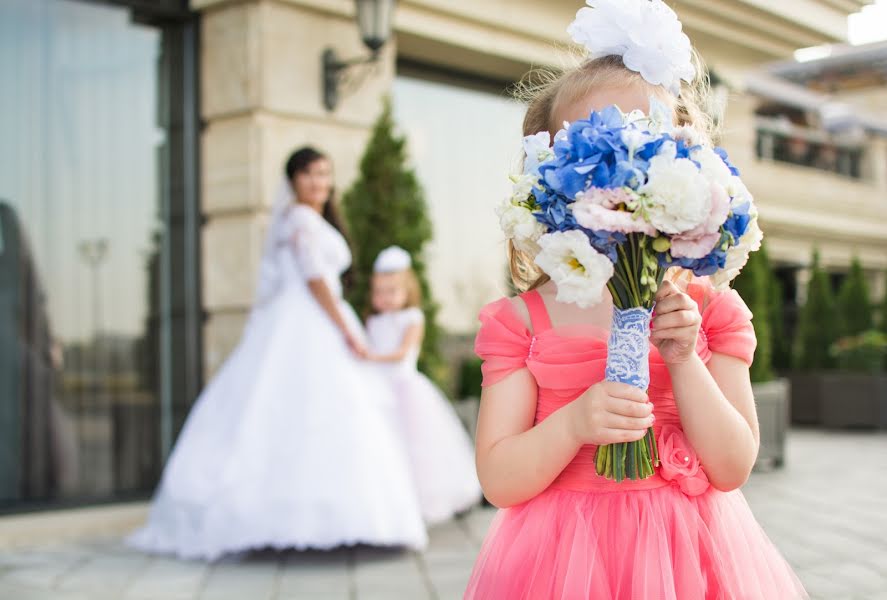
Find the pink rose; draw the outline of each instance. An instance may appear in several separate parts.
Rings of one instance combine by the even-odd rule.
[[[658,445],[660,461],[660,473],[663,478],[677,485],[687,496],[696,496],[705,492],[710,486],[709,481],[699,462],[698,457],[686,438],[682,430],[673,425],[666,425],[661,428]]]

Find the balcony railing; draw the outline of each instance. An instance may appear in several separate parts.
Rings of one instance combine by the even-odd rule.
[[[756,121],[756,154],[758,158],[788,163],[835,173],[853,179],[863,179],[867,177],[865,138],[859,134],[852,134],[840,136],[824,131],[798,126],[784,119],[758,117]]]

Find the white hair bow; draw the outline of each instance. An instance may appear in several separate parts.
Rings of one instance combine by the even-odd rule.
[[[696,73],[691,56],[691,45],[675,12],[661,0],[587,0],[588,7],[581,8],[567,30],[574,41],[585,46],[591,59],[612,55],[621,56],[626,67],[641,74],[644,79],[654,85],[661,85],[677,96],[680,92],[681,80],[692,81]]]

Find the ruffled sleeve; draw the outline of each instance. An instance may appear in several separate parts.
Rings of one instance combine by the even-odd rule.
[[[752,313],[737,292],[731,289],[720,292],[716,291],[710,286],[693,282],[688,291],[700,306],[702,321],[701,331],[706,341],[706,348],[699,354],[706,362],[713,353],[720,353],[736,357],[751,365],[756,347],[756,338],[752,322]]]
[[[508,298],[503,298],[484,307],[479,314],[481,325],[475,341],[475,352],[483,361],[483,386],[489,386],[499,382],[511,373],[525,367],[529,353],[532,337],[524,324],[514,310]]]
[[[292,249],[295,260],[302,274],[309,280],[322,278],[325,272],[321,249],[322,245],[322,217],[306,206],[296,205],[291,210],[287,220],[287,226],[283,228],[278,243],[289,244]]]
[[[410,307],[405,310],[403,314],[403,321],[407,326],[420,325],[424,324],[424,314],[420,308],[416,307]]]

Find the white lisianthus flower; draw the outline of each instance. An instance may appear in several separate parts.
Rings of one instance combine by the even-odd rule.
[[[709,279],[716,290],[723,290],[729,287],[730,282],[738,275],[747,262],[751,253],[760,249],[763,238],[763,233],[758,225],[757,211],[753,207],[750,213],[751,219],[745,232],[737,244],[727,250],[725,267],[710,276]]]
[[[540,250],[537,241],[546,231],[545,226],[538,221],[532,212],[525,205],[516,203],[506,199],[495,211],[500,220],[500,226],[507,239],[511,240],[517,249],[531,256],[535,256]]]
[[[614,272],[613,264],[606,256],[596,251],[591,245],[586,235],[580,231],[572,230],[564,232],[556,232],[544,235],[537,241],[541,249],[535,260],[536,264],[556,283],[558,291],[556,297],[559,302],[574,303],[583,309],[601,301],[604,288]]]
[[[678,234],[690,231],[706,221],[711,210],[711,184],[700,172],[696,165],[690,159],[675,159],[674,143],[663,145],[663,152],[651,159],[648,171],[648,182],[636,191],[646,197],[646,210],[649,221],[657,230],[667,234]]]
[[[534,135],[526,136],[523,140],[523,146],[526,157],[524,163],[524,174],[534,174],[538,176],[540,164],[554,158],[554,153],[551,147],[551,139],[549,131],[543,131]]]

